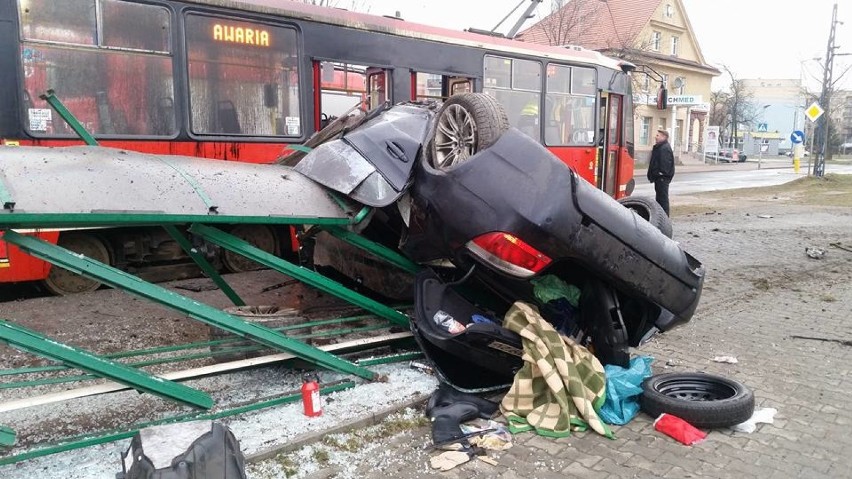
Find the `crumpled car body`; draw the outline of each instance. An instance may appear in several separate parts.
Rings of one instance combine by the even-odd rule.
[[[496,384],[512,375],[520,360],[520,340],[500,328],[500,318],[514,301],[536,302],[534,279],[552,274],[580,289],[583,295],[575,319],[577,338],[588,343],[602,362],[625,365],[629,359],[628,347],[641,344],[657,331],[665,331],[690,320],[697,306],[705,277],[702,264],[644,219],[585,181],[544,147],[514,128],[507,129],[494,143],[450,169],[437,169],[429,159],[430,138],[434,133],[435,119],[431,116],[408,130],[390,128],[379,118],[364,123],[356,132],[360,142],[387,147],[362,148],[345,136],[322,156],[336,156],[339,162],[361,157],[390,184],[405,186],[393,188],[395,203],[373,204],[385,207],[383,217],[398,225],[400,250],[411,259],[423,265],[453,264],[454,268],[432,267],[417,277],[415,292],[415,317],[412,327],[421,346],[447,377],[455,370],[464,373],[447,381],[463,389],[474,389]],[[410,156],[394,153],[394,144],[410,145],[411,138],[421,138],[416,160],[409,164]],[[467,329],[450,333],[437,324],[435,314],[453,316]],[[408,114],[423,115],[413,105],[388,109],[389,122],[398,122]],[[412,167],[408,181],[391,180],[400,168],[387,168],[395,162]],[[472,316],[492,318],[491,324],[472,323]],[[474,368],[453,366],[459,361],[475,363]],[[302,172],[311,178],[316,168],[302,168]],[[549,305],[538,304],[546,320]],[[332,182],[322,178],[313,178],[329,186]],[[350,185],[340,191],[358,189]]]

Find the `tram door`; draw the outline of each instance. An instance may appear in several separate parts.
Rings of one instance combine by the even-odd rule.
[[[600,129],[598,143],[599,158],[597,172],[597,186],[611,196],[615,198],[617,186],[618,159],[624,139],[622,133],[623,101],[623,95],[611,94],[601,94],[601,110]]]

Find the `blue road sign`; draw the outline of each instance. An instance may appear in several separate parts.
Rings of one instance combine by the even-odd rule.
[[[800,130],[796,130],[791,134],[790,139],[793,144],[799,144],[804,142],[804,133]]]
[[[757,128],[757,132],[768,132],[768,124],[766,123],[758,123]]]

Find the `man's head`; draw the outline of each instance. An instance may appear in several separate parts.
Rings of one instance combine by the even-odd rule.
[[[662,129],[658,130],[655,136],[655,140],[657,144],[668,141],[669,137],[669,133],[665,130]]]

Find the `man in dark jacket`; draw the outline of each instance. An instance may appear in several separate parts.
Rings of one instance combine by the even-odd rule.
[[[669,185],[674,175],[675,171],[674,157],[672,149],[668,141],[669,135],[666,130],[658,130],[655,136],[655,144],[652,150],[647,176],[648,180],[655,184],[656,200],[668,216],[670,214],[669,201]]]

